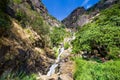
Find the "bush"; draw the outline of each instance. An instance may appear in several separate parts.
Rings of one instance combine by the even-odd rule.
[[[11,25],[11,21],[8,15],[6,14],[2,11],[0,11],[0,28],[9,29]]]
[[[45,23],[43,19],[39,14],[40,13],[35,12],[37,11],[33,11],[30,9],[26,9],[26,12],[24,9],[20,8],[16,10],[16,17],[19,22],[20,20],[20,22],[23,27],[32,26],[33,29],[40,35],[45,35],[49,34],[49,26]]]
[[[88,61],[78,59],[74,60],[76,61],[76,70],[74,75],[74,79],[77,80],[119,80],[120,78],[119,74],[120,76],[120,67],[119,69],[120,65],[120,61],[112,61],[106,62],[102,64],[103,63],[99,63]]]
[[[23,1],[21,0],[13,0],[14,3],[19,4]]]
[[[9,4],[9,0],[4,0],[0,1],[0,11],[1,11],[5,12],[8,4]]]
[[[59,43],[63,41],[65,36],[66,36],[66,30],[65,32],[64,28],[58,27],[60,28],[54,27],[50,34],[51,42],[53,46],[58,46],[56,45],[61,44]]]
[[[82,50],[85,51],[89,51],[87,52],[91,53],[95,50],[99,51],[98,52],[101,56],[102,57],[106,57],[106,56],[113,59],[116,58],[118,58],[119,53],[120,49],[120,21],[119,23],[120,19],[120,5],[115,5],[110,9],[108,9],[104,11],[99,15],[101,16],[96,17],[93,21],[93,22],[88,24],[84,26],[83,27],[83,28],[78,31],[76,35],[76,38],[73,42],[72,40],[73,48],[73,52],[76,53],[80,53],[78,52]]]
[[[4,1],[0,1],[0,28],[4,29],[2,28],[6,29],[10,28],[11,24],[11,21],[9,17],[5,12],[6,12],[7,5],[9,4],[9,0],[2,0]]]
[[[15,13],[16,18],[18,21],[22,21],[23,19],[28,18],[25,16],[27,16],[25,12],[23,10],[19,9],[17,9],[16,14]]]
[[[70,46],[68,42],[67,41],[64,45],[65,50],[69,48]]]
[[[38,15],[40,14],[35,11],[31,10],[31,8],[26,8],[22,9],[24,8],[20,8],[16,10],[16,19],[19,21],[23,28],[28,27],[32,27],[34,31],[36,31],[38,34],[38,36],[39,34],[42,39],[42,42],[44,46],[51,46],[49,45],[50,39],[49,35],[48,37],[49,33],[49,25],[46,24],[44,20],[40,15]],[[28,7],[27,3],[24,7]]]

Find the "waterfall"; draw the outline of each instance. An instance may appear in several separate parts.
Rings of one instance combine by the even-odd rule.
[[[59,54],[55,62],[50,68],[50,69],[47,74],[47,76],[50,76],[55,73],[55,69],[58,65],[59,60],[60,62],[60,57],[64,51],[64,47],[62,46],[59,50]]]

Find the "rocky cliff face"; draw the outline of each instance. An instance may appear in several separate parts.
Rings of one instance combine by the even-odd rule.
[[[77,24],[76,23],[79,18],[79,16],[81,16],[86,13],[86,9],[85,11],[84,7],[80,7],[76,9],[69,15],[69,16],[62,21],[64,25],[65,24],[68,28],[69,27],[77,26]],[[83,20],[83,19],[82,18],[82,20]]]
[[[57,27],[61,26],[61,22],[56,19],[50,15],[49,16],[48,11],[44,5],[41,0],[19,0],[21,1],[17,0],[19,1],[17,2],[18,1],[14,2],[16,0],[10,0],[11,4],[9,5],[8,10],[7,10],[10,15],[14,17],[16,12],[16,9],[21,8],[25,13],[26,8],[29,8],[29,5],[31,9],[39,13],[39,14],[45,21],[48,25],[52,26],[56,26]]]
[[[73,28],[80,26],[82,26],[87,23],[91,21],[95,16],[99,15],[99,12],[102,10],[110,7],[114,4],[118,3],[120,1],[118,0],[102,0],[96,4],[92,7],[87,10],[86,10],[82,7],[80,7],[76,9],[66,18],[61,22],[66,25],[68,28],[72,27]]]

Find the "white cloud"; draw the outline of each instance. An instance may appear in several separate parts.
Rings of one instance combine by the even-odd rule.
[[[90,0],[84,0],[84,2],[80,5],[82,6],[86,5],[89,1]]]
[[[86,6],[87,9],[91,7],[93,5],[90,4]]]

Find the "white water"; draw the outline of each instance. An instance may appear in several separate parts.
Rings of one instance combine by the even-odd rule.
[[[55,62],[50,68],[50,69],[47,74],[47,76],[50,76],[55,73],[55,69],[58,65],[59,60],[60,62],[60,57],[61,55],[64,51],[64,47],[60,48],[59,54]]]

